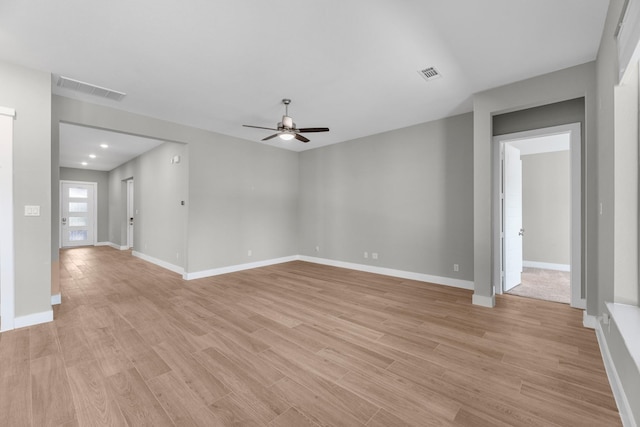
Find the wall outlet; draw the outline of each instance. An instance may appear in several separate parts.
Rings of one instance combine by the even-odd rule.
[[[368,252],[365,251],[363,256],[366,260],[368,257]]]
[[[252,255],[252,250],[248,250],[247,254],[250,258]]]
[[[377,260],[378,258],[378,253],[374,252],[372,254],[372,259]]]
[[[454,264],[453,267],[453,271],[455,272],[459,272],[459,264]]]
[[[316,246],[315,249],[316,252],[319,252],[320,250],[320,246]]]

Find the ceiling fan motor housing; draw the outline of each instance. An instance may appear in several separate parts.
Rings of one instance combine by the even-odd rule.
[[[295,124],[292,119],[292,118],[286,115],[284,115],[280,124],[279,122],[279,127],[281,126],[285,128],[290,129],[295,128]]]

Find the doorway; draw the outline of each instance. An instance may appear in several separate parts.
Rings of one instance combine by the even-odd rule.
[[[580,123],[571,124],[494,137],[494,159],[499,166],[494,175],[494,245],[496,249],[494,266],[495,290],[497,294],[508,292],[516,294],[569,303],[572,307],[584,308],[586,304],[582,289],[581,270],[582,247],[581,242],[581,220],[582,210],[581,183],[582,175]],[[565,171],[567,181],[564,193],[558,190],[562,183],[555,185],[550,176],[552,171],[551,164],[537,176],[540,181],[547,180],[546,186],[537,191],[548,200],[551,194],[563,194],[563,200],[556,200],[557,204],[540,201],[540,197],[531,199],[530,192],[524,205],[531,209],[533,199],[539,204],[536,212],[557,212],[554,220],[549,219],[533,221],[531,211],[528,215],[529,230],[523,224],[523,158],[528,158],[529,165],[535,164],[532,159],[547,161],[551,159],[566,159],[568,167]],[[523,251],[524,238],[528,244]],[[532,183],[530,173],[527,182]],[[554,250],[560,254],[554,256]]]
[[[127,249],[133,249],[134,245],[134,220],[135,216],[134,203],[134,179],[130,179],[126,181],[127,185],[127,225]]]
[[[63,248],[82,246],[95,245],[95,240],[97,233],[97,183],[86,182],[60,181],[60,202],[61,212],[60,235],[61,240],[60,244]]]

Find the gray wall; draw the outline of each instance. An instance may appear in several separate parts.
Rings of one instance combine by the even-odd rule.
[[[179,239],[173,228],[168,234],[171,241],[163,243],[168,253],[160,250],[147,254],[172,264],[184,266],[187,273],[293,255],[297,253],[297,234],[298,154],[264,145],[182,125],[53,95],[54,122],[52,126],[52,135],[58,135],[60,121],[106,129],[173,142],[186,143],[185,156],[189,158],[187,183],[189,188],[185,208],[188,218],[188,230],[183,226],[182,235]],[[133,177],[136,187],[136,200],[145,202],[146,187],[138,188],[137,172],[158,179],[153,162],[136,165],[139,159],[124,166],[109,177],[110,202],[109,221],[109,241],[122,245],[126,240],[126,228],[120,219],[125,217],[122,180]],[[144,254],[145,249],[137,245],[145,242],[144,225],[140,224],[134,237],[135,249]],[[176,254],[186,246],[183,262],[177,263]],[[141,206],[141,212],[152,215],[164,215],[159,213]],[[137,221],[151,224],[154,220],[144,216]],[[168,159],[162,158],[160,168],[169,165]],[[57,203],[53,221],[58,224]],[[152,238],[146,245],[160,245]],[[188,167],[186,163],[179,166],[183,171]],[[150,185],[156,193],[159,186]],[[248,257],[247,252],[251,248],[253,255]],[[57,260],[57,250],[51,255]]]
[[[14,197],[15,317],[51,311],[51,166],[51,74],[32,70],[0,61],[0,105],[15,109],[13,153]],[[40,217],[24,217],[24,205],[40,205]]]
[[[109,172],[71,168],[65,168],[61,167],[59,173],[59,180],[63,180],[85,182],[97,182],[97,229],[98,233],[96,239],[96,243],[108,242],[109,212],[109,179],[108,181]]]
[[[126,246],[128,221],[127,210],[127,179],[134,179],[134,250],[177,266],[184,267],[185,259],[185,245],[187,209],[186,200],[188,185],[188,158],[185,144],[168,142],[145,153],[133,160],[109,172],[110,202],[109,207],[111,211],[109,231],[110,241],[118,246]],[[177,155],[181,157],[180,163],[172,164],[169,159]],[[185,205],[180,204],[184,199]]]
[[[362,264],[367,264],[432,275],[473,281],[473,229],[472,114],[457,116],[300,153],[300,254]],[[453,272],[453,263],[460,264],[460,272]],[[371,252],[379,253],[378,261],[371,258]],[[369,259],[362,257],[365,251],[369,252]]]
[[[490,305],[493,300],[494,286],[498,278],[494,269],[497,248],[493,246],[493,181],[496,167],[493,163],[493,151],[492,138],[500,129],[494,130],[494,116],[579,98],[584,98],[585,106],[585,116],[583,131],[585,138],[583,149],[583,203],[584,207],[583,228],[585,232],[583,243],[584,256],[583,261],[583,285],[586,289],[588,312],[597,312],[597,301],[598,287],[596,266],[598,262],[596,217],[597,205],[596,196],[597,180],[596,167],[597,150],[596,141],[596,68],[594,63],[587,63],[479,93],[474,96],[474,160],[473,164],[474,184],[474,277],[475,286],[474,302]]]
[[[523,238],[523,259],[527,261],[569,265],[570,261],[570,151],[561,151],[557,152],[522,155],[522,189],[523,227],[525,231]]]
[[[493,135],[502,135],[573,123],[581,123],[581,134],[583,147],[586,139],[584,124],[585,122],[585,101],[584,97],[544,105],[496,115],[493,118]]]
[[[190,203],[188,225],[188,272],[196,272],[221,267],[294,255],[298,253],[298,209],[297,200],[299,192],[298,153],[275,148],[249,141],[225,137],[218,137],[208,142],[190,144],[189,195]],[[253,256],[247,256],[250,249]]]

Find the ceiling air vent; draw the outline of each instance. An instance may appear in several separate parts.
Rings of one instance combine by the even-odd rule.
[[[426,81],[430,81],[441,77],[441,74],[433,67],[429,67],[424,69],[418,71],[418,72]]]
[[[116,101],[120,101],[127,95],[125,93],[91,84],[66,77],[60,76],[56,86],[81,92],[87,94],[102,97]]]

